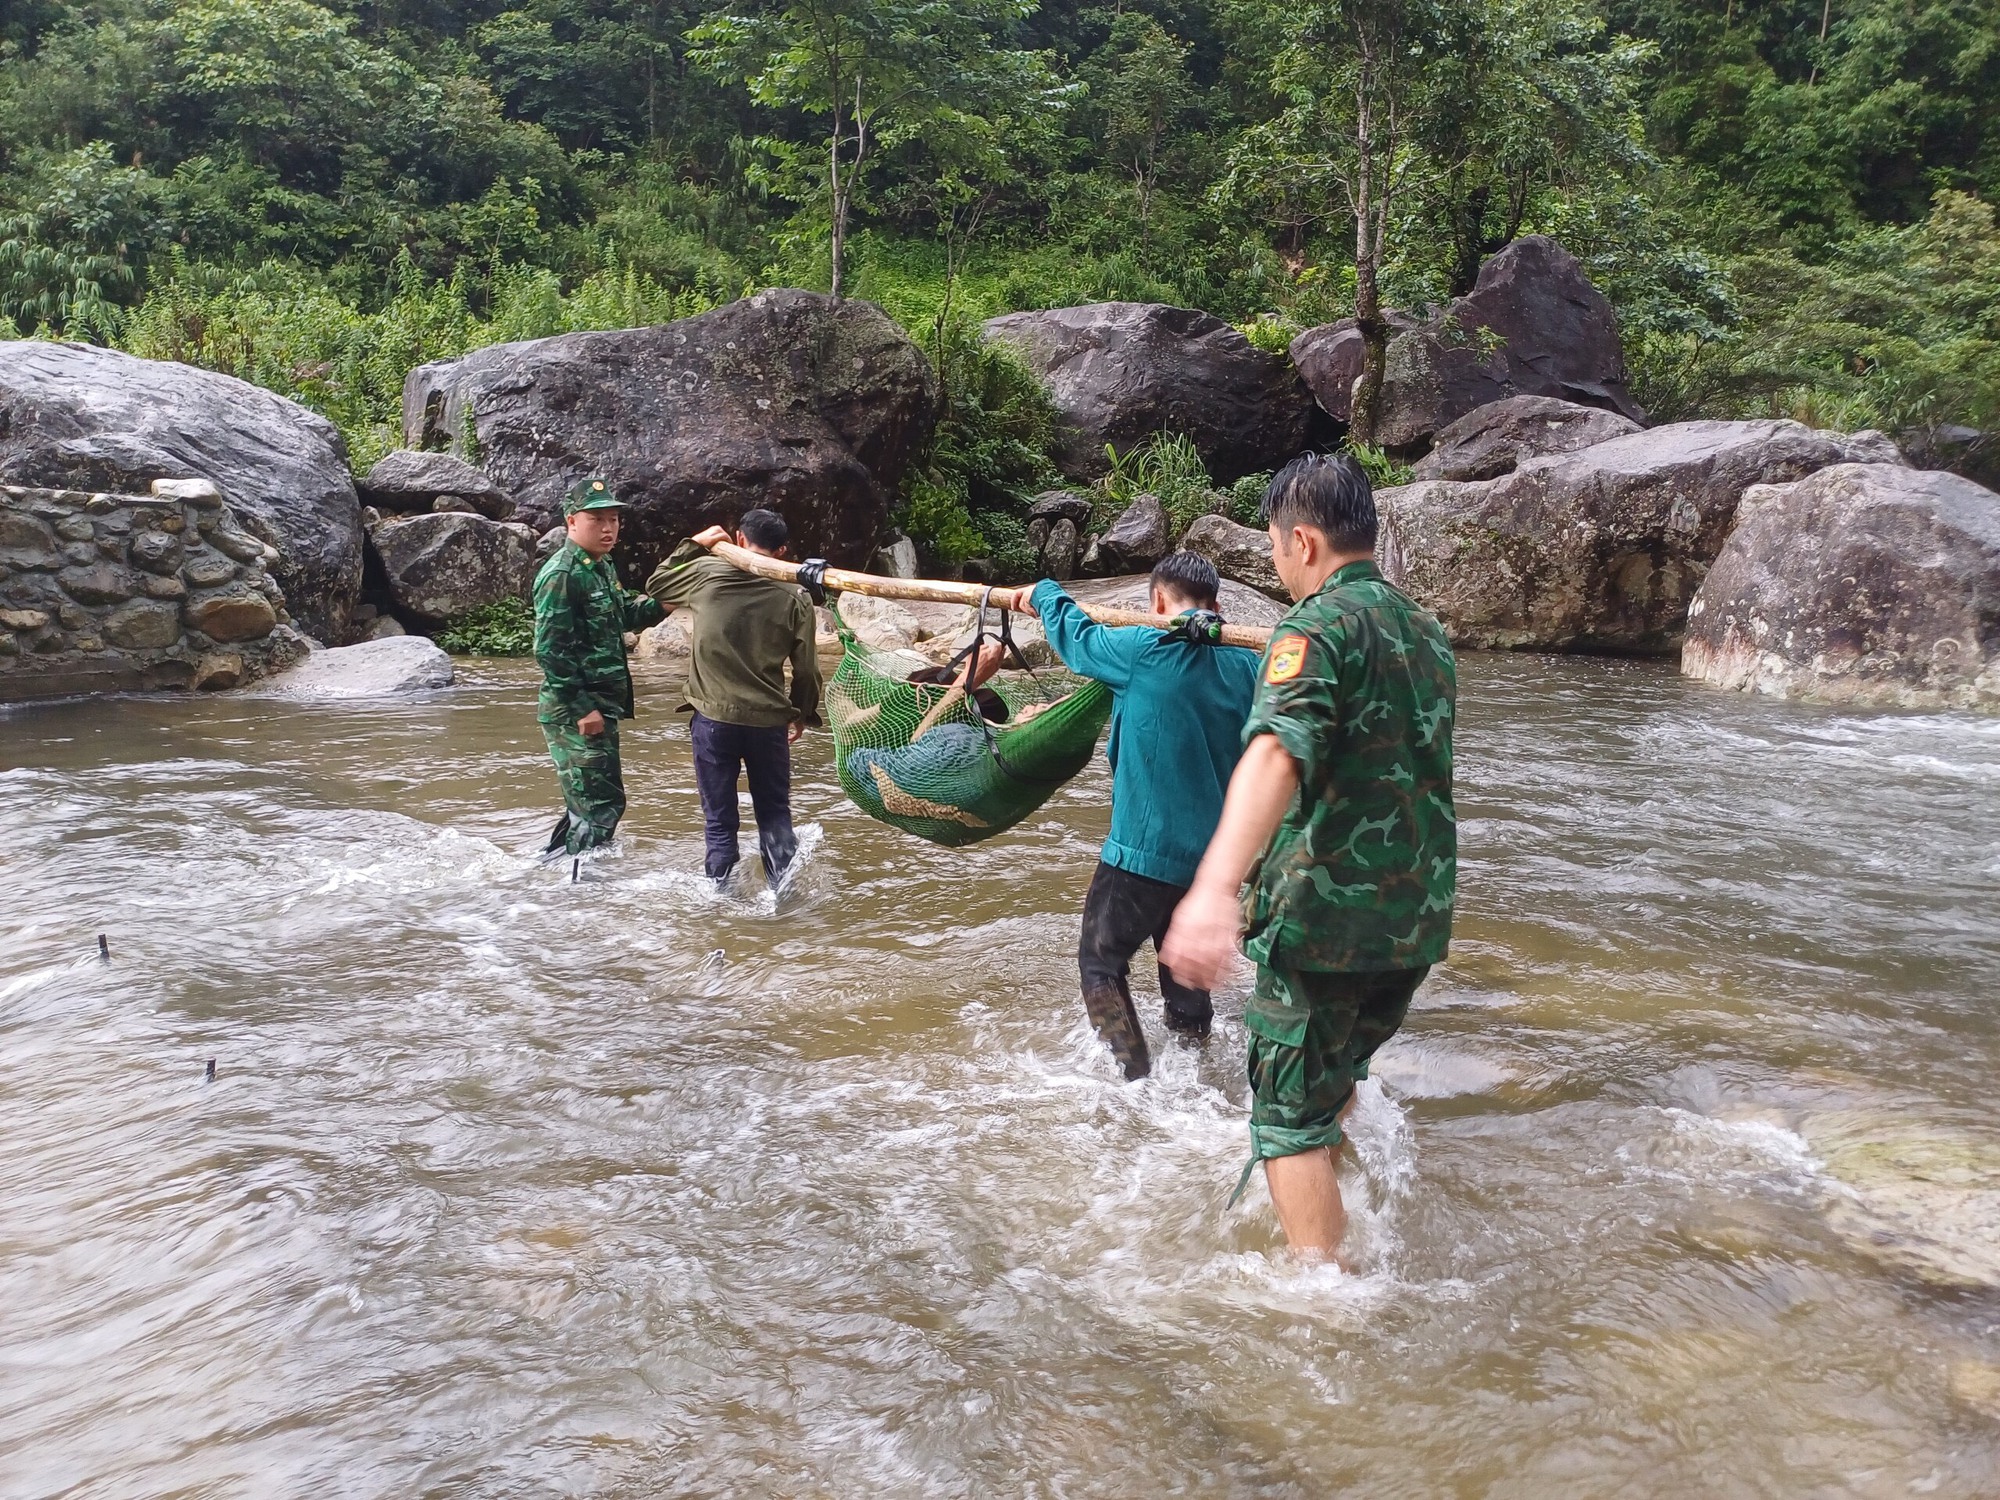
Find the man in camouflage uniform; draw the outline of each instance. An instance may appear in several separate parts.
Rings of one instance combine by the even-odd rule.
[[[1306,1259],[1334,1258],[1346,1224],[1335,1168],[1342,1118],[1374,1052],[1400,1027],[1417,986],[1447,952],[1455,894],[1456,844],[1451,775],[1456,663],[1438,620],[1384,579],[1373,558],[1378,522],[1368,479],[1352,458],[1299,458],[1273,477],[1264,502],[1275,568],[1297,603],[1274,630],[1221,821],[1160,954],[1184,982],[1207,987],[1224,968],[1241,929],[1243,951],[1256,963],[1256,984],[1244,1017],[1249,1036],[1252,1162],[1264,1161],[1273,1202],[1292,1248]]]
[[[538,715],[560,782],[566,810],[551,836],[547,850],[578,854],[611,841],[626,805],[620,762],[618,720],[634,716],[634,699],[623,635],[659,622],[665,613],[650,597],[622,589],[609,555],[618,540],[623,505],[601,478],[575,484],[562,502],[568,540],[539,572],[534,585],[535,655],[544,675]]]

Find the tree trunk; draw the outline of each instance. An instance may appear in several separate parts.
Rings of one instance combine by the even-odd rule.
[[[1358,89],[1356,190],[1353,196],[1355,227],[1355,319],[1364,342],[1362,371],[1351,398],[1350,435],[1356,443],[1374,443],[1386,363],[1387,327],[1382,315],[1377,279],[1380,262],[1381,239],[1373,226],[1377,211],[1375,200],[1372,78],[1365,69]]]
[[[843,298],[846,200],[840,161],[841,134],[838,114],[830,141],[829,166],[830,200],[830,294],[837,302]]]

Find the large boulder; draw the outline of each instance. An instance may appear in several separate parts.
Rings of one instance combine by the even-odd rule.
[[[451,686],[455,673],[450,655],[422,636],[402,635],[336,648],[315,651],[290,670],[270,679],[262,690],[271,695],[304,700],[332,700],[404,696]]]
[[[1375,442],[1391,451],[1416,454],[1429,448],[1442,428],[1475,409],[1517,395],[1541,395],[1611,411],[1638,422],[1645,416],[1632,399],[1614,311],[1567,249],[1546,236],[1525,236],[1486,261],[1473,291],[1424,322],[1393,313]],[[1302,332],[1289,347],[1293,362],[1324,411],[1341,423],[1350,422],[1353,387],[1362,370],[1363,340],[1352,318]]]
[[[1094,576],[1116,575],[1149,570],[1170,550],[1172,543],[1171,525],[1163,504],[1155,495],[1143,494],[1136,497],[1099,537],[1082,561],[1083,571]]]
[[[1738,502],[1750,485],[1787,482],[1838,463],[1901,463],[1893,444],[1879,433],[1845,435],[1811,429],[1793,421],[1702,421],[1637,432],[1567,454],[1526,460],[1511,474],[1488,482],[1431,481],[1385,490],[1376,498],[1402,557],[1402,586],[1437,613],[1455,642],[1476,647],[1646,653],[1678,650],[1688,608],[1735,517]]]
[[[498,522],[510,518],[515,502],[492,479],[461,459],[445,453],[401,449],[386,455],[371,468],[359,488],[364,501],[385,511],[406,513],[470,507],[476,512]]]
[[[2000,495],[1955,474],[1874,464],[1842,464],[1789,484],[1757,486],[1744,496],[1734,529],[1691,605],[1682,672],[1725,687],[1834,702],[1903,707],[2000,707]]]
[[[412,370],[404,388],[404,439],[413,448],[443,448],[472,434],[484,472],[517,500],[521,519],[539,530],[555,523],[564,492],[580,478],[601,474],[632,507],[616,555],[625,578],[639,582],[678,539],[762,505],[782,512],[791,528],[794,556],[821,555],[844,567],[865,568],[909,461],[931,430],[939,395],[928,359],[877,306],[802,291],[768,291],[678,323],[633,330],[579,333],[489,348]]]
[[[330,422],[293,402],[229,376],[85,345],[0,341],[0,481],[65,490],[145,493],[155,479],[203,478],[216,484],[238,521],[278,550],[272,571],[292,614],[309,634],[328,640],[344,640],[361,581],[362,545],[358,497],[348,469],[345,439]]]
[[[1270,598],[1289,602],[1289,595],[1281,583],[1272,562],[1272,545],[1268,531],[1246,527],[1216,513],[1198,518],[1182,538],[1180,548],[1207,557],[1222,577]]]
[[[386,518],[368,530],[370,550],[382,569],[383,582],[398,614],[425,624],[441,624],[479,606],[526,594],[536,569],[536,535],[531,528],[519,524],[493,521],[473,512],[453,511]]]
[[[1640,424],[1620,414],[1546,396],[1524,395],[1489,403],[1451,422],[1437,433],[1433,449],[1412,467],[1415,480],[1487,480],[1509,474],[1525,459],[1569,452],[1641,430]]]
[[[1001,316],[985,323],[986,337],[1011,345],[1046,384],[1066,430],[1057,461],[1067,477],[1087,481],[1107,473],[1106,445],[1124,453],[1166,430],[1192,439],[1212,475],[1222,482],[1282,465],[1305,446],[1312,403],[1310,394],[1285,359],[1259,350],[1237,329],[1208,313],[1159,304],[1114,302]]]

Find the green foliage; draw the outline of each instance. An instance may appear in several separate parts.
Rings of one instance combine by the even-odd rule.
[[[1413,477],[1411,469],[1391,457],[1379,447],[1361,442],[1350,440],[1343,444],[1343,450],[1354,458],[1368,476],[1371,484],[1377,490],[1409,484]]]
[[[1250,526],[1261,526],[1260,513],[1264,495],[1273,476],[1272,472],[1262,472],[1243,476],[1225,490],[1228,501],[1227,516],[1239,524]]]
[[[1094,514],[1098,525],[1106,524],[1141,494],[1151,494],[1160,500],[1176,535],[1201,515],[1223,510],[1228,502],[1215,486],[1193,441],[1181,433],[1162,433],[1122,455],[1108,444],[1105,451],[1110,470],[1096,485]]]
[[[435,638],[438,645],[453,655],[478,656],[525,656],[534,653],[534,616],[532,607],[524,598],[508,597],[480,606],[453,619]]]
[[[1004,580],[1025,577],[1035,561],[1026,537],[1026,513],[1035,493],[1060,481],[1048,458],[1056,433],[1056,414],[1042,385],[1006,346],[984,342],[965,320],[954,320],[943,331],[943,349],[938,368],[945,407],[928,450],[907,477],[896,519],[928,563],[949,571],[973,557],[987,557]]]
[[[1656,418],[1781,413],[1835,425],[2000,427],[1994,204],[2000,201],[2000,11],[1981,0],[1183,0],[1081,5],[1005,0],[415,0],[22,0],[0,8],[0,335],[91,339],[233,372],[303,401],[337,421],[359,466],[395,442],[406,369],[495,341],[685,317],[758,285],[832,286],[879,301],[928,349],[941,374],[946,419],[898,502],[934,567],[982,557],[1025,568],[1025,497],[1051,481],[1047,403],[1019,367],[981,353],[971,325],[1010,310],[1121,298],[1202,307],[1276,354],[1300,331],[1373,307],[1433,304],[1466,287],[1484,257],[1522,233],[1552,233],[1577,253],[1618,309],[1639,397]],[[1214,503],[1204,475],[1154,474],[1177,518]],[[1255,497],[1238,485],[1227,503],[1242,520]]]

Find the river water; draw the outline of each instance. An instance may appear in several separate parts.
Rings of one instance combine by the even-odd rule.
[[[1138,977],[1161,1064],[1145,1084],[1122,1085],[1082,1023],[1070,958],[1109,783],[1094,767],[1027,827],[974,851],[942,852],[870,823],[840,798],[823,735],[802,746],[797,803],[818,832],[787,898],[705,888],[687,738],[667,683],[647,679],[626,750],[634,807],[617,850],[576,881],[531,860],[555,807],[521,664],[471,663],[458,687],[421,704],[316,706],[247,696],[73,702],[0,713],[0,1495],[37,1496],[1492,1496],[1970,1496],[2000,1493],[2000,720],[1841,713],[1715,694],[1650,663],[1469,656],[1461,712],[1462,913],[1457,944],[1363,1094],[1350,1177],[1356,1272],[1290,1266],[1261,1184],[1224,1212],[1246,1149],[1239,980],[1205,1053],[1165,1043],[1146,960]]]

